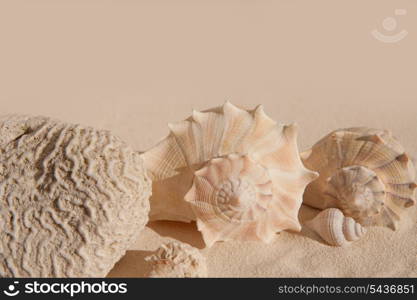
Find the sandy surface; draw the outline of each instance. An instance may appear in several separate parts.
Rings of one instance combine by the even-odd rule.
[[[200,110],[219,105],[228,100],[235,104],[250,107],[263,103],[267,113],[277,121],[299,123],[299,147],[304,150],[333,129],[358,125],[391,129],[413,157],[417,157],[417,61],[415,57],[417,50],[417,5],[415,1],[336,1],[260,1],[253,5],[251,1],[230,1],[226,4],[197,1],[155,1],[84,1],[30,1],[1,1],[0,9],[0,112],[39,114],[111,130],[139,150],[149,148],[168,132],[166,124],[188,117],[192,109]],[[328,247],[306,228],[300,233],[282,232],[270,245],[238,242],[219,243],[204,251],[208,259],[210,276],[417,276],[417,209],[409,209],[398,233],[384,228],[372,228],[362,240],[343,248]],[[142,258],[166,239],[177,239],[203,249],[204,244],[194,224],[159,222],[149,225],[109,276],[142,276],[147,271]],[[403,29],[409,32],[403,40],[393,44],[383,43],[373,38],[369,31],[377,28],[384,32],[381,23],[388,16],[396,17],[398,28],[391,35]],[[312,218],[316,212],[304,206],[300,213],[301,220]],[[394,16],[395,8],[407,8],[407,16]]]
[[[136,243],[126,255],[108,275],[112,277],[125,276],[129,277],[144,276],[148,270],[148,265],[142,260],[162,242],[168,239],[174,239],[185,242],[202,249],[208,260],[209,276],[216,277],[359,277],[417,277],[416,248],[416,239],[417,229],[415,223],[416,209],[412,209],[409,216],[403,223],[401,229],[394,233],[384,228],[370,228],[365,236],[359,241],[343,247],[334,247],[326,245],[315,233],[304,227],[300,233],[284,232],[278,234],[273,242],[267,245],[254,242],[236,242],[218,243],[209,249],[204,249],[204,243],[194,224],[183,224],[175,222],[160,221],[149,224]],[[303,207],[300,213],[301,220],[308,220],[318,212],[308,207]],[[413,221],[411,215],[415,217]]]

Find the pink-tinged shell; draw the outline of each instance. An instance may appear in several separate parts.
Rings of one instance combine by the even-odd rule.
[[[185,197],[186,201],[192,204],[192,208],[196,216],[198,228],[202,233],[205,243],[209,247],[217,241],[240,240],[259,240],[267,243],[271,241],[277,232],[288,229],[299,231],[301,227],[298,221],[297,214],[302,201],[302,190],[309,181],[305,178],[293,179],[292,175],[281,173],[277,170],[271,171],[262,166],[247,156],[243,156],[236,154],[229,155],[211,160],[206,166],[195,172],[194,184]]]
[[[261,105],[249,111],[237,107],[227,102],[222,106],[202,112],[193,112],[192,116],[184,121],[170,125],[171,133],[155,147],[142,154],[146,166],[153,181],[153,194],[151,200],[150,220],[196,221],[208,245],[215,241],[233,239],[270,241],[274,233],[286,229],[300,230],[297,218],[305,186],[317,177],[316,173],[305,168],[300,159],[296,141],[297,129],[295,125],[279,125],[265,114]],[[269,196],[247,189],[242,195],[245,199],[252,197],[245,193],[255,193],[256,199],[263,198],[264,203],[259,205],[272,210],[267,213],[256,215],[255,225],[248,226],[247,231],[243,230],[238,223],[227,219],[217,208],[215,215],[213,210],[205,209],[205,205],[213,200],[204,197],[212,197],[217,184],[223,184],[222,180],[237,181],[244,179],[253,187],[259,184],[257,176],[259,172],[269,179]],[[228,166],[231,161],[241,161],[245,168],[237,170]],[[211,180],[212,185],[203,185],[204,179]],[[233,229],[229,228],[238,224],[238,228]],[[238,163],[232,167],[239,167]]]
[[[397,228],[401,215],[406,208],[415,204],[415,190],[417,186],[415,182],[415,170],[412,162],[401,145],[392,135],[389,131],[360,127],[359,128],[339,129],[324,137],[309,150],[301,154],[305,166],[321,174],[319,178],[307,187],[304,197],[305,204],[321,209],[333,207],[341,209],[345,215],[353,218],[364,226],[376,225],[389,227],[393,230]]]

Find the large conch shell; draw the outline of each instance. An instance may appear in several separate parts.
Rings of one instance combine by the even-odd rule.
[[[415,182],[415,172],[413,164],[402,147],[389,131],[361,127],[356,128],[340,129],[333,132],[323,138],[309,150],[301,154],[306,167],[319,172],[319,178],[307,187],[304,197],[304,204],[323,209],[331,207],[336,207],[342,210],[345,215],[352,217],[358,222],[365,226],[378,225],[396,229],[403,209],[415,204],[414,192],[417,186]]]
[[[199,250],[187,244],[174,241],[170,241],[160,246],[152,255],[145,257],[145,261],[151,262],[151,269],[149,277],[154,278],[200,278],[207,277],[207,271],[206,260]]]
[[[313,230],[325,241],[329,244],[335,246],[342,246],[350,242],[355,241],[361,238],[365,233],[366,229],[356,222],[353,218],[344,216],[341,210],[334,208],[330,208],[320,212],[316,217],[305,223],[309,228]]]
[[[169,125],[171,131],[169,135],[153,148],[142,154],[145,164],[153,181],[153,191],[150,216],[150,220],[169,220],[189,222],[195,220],[207,246],[211,246],[216,241],[224,241],[232,239],[270,241],[276,232],[288,229],[299,231],[301,227],[298,221],[298,212],[302,202],[302,195],[307,184],[317,177],[316,173],[308,170],[304,167],[299,156],[296,140],[296,125],[278,125],[264,113],[262,106],[250,111],[239,108],[227,102],[223,106],[203,112],[194,111],[191,117],[184,121]]]

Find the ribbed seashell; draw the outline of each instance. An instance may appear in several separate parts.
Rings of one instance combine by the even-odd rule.
[[[134,151],[118,138],[106,131],[61,122],[43,117],[13,116],[0,117],[0,226],[0,277],[104,277],[122,256],[148,220],[151,181],[146,174],[140,154]]]
[[[356,222],[353,218],[344,216],[341,210],[334,208],[330,208],[322,211],[314,218],[306,223],[309,228],[313,230],[325,241],[329,244],[335,246],[342,246],[350,242],[355,241],[361,238],[365,233],[366,229]]]
[[[205,257],[201,254],[199,250],[187,244],[173,241],[164,244],[155,251],[155,253],[145,258],[145,260],[151,263],[151,269],[149,277],[154,278],[200,278],[207,277],[207,270]]]
[[[307,184],[317,177],[317,174],[306,169],[300,160],[296,140],[297,132],[295,125],[279,125],[265,114],[261,105],[249,111],[237,107],[227,102],[223,106],[203,112],[193,112],[193,116],[179,123],[170,125],[171,133],[156,146],[143,154],[145,164],[153,181],[153,192],[150,216],[151,220],[197,221],[198,226],[208,247],[216,241],[233,239],[270,241],[276,232],[287,229],[299,230],[298,213],[302,200],[302,195]]]
[[[404,209],[415,204],[415,190],[417,186],[415,182],[415,172],[413,164],[400,144],[389,131],[359,127],[358,128],[340,129],[333,132],[323,138],[309,150],[301,154],[304,164],[309,168],[320,173],[319,178],[308,186],[304,195],[304,203],[311,206],[322,209],[333,207],[341,209],[346,216],[352,217],[358,222],[365,226],[378,225],[396,229],[402,213]]]

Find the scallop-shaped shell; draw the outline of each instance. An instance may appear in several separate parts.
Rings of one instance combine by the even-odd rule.
[[[297,216],[302,200],[302,195],[306,185],[318,176],[317,174],[306,169],[303,165],[299,156],[296,140],[296,125],[278,125],[264,113],[262,106],[250,111],[239,108],[227,102],[221,107],[202,112],[193,112],[193,116],[179,123],[170,125],[171,131],[170,135],[153,148],[143,154],[144,161],[153,181],[153,195],[151,199],[151,220],[172,220],[187,221],[196,220],[207,244],[211,245],[215,240],[227,240],[232,238],[270,241],[271,233],[286,229],[300,230]],[[230,204],[215,206],[214,201],[218,204],[229,199],[221,199],[222,189],[226,194],[228,186],[235,194],[240,192],[239,200],[235,204],[239,206],[231,208]],[[230,218],[226,217],[235,209],[241,210],[248,209]],[[239,217],[252,218],[252,223],[237,221]],[[261,183],[267,183],[265,187],[261,187]],[[263,212],[267,207],[271,212]]]
[[[359,239],[364,235],[366,231],[364,227],[363,227],[352,218],[350,217],[345,217],[342,212],[342,211],[336,208],[329,208],[322,211],[314,218],[305,224],[313,230],[325,241],[329,244],[335,246],[342,246],[350,242],[355,241]]]
[[[320,209],[332,207],[340,208],[346,216],[350,216],[363,225],[380,225],[395,229],[404,209],[415,204],[415,172],[413,164],[398,141],[392,135],[389,131],[361,127],[336,130],[323,138],[308,151],[302,153],[303,161],[306,167],[319,172],[319,178],[307,187],[304,197],[304,203]]]
[[[78,125],[69,124],[43,117],[32,117],[16,115],[0,117],[0,277],[104,277],[122,256],[148,220],[149,202],[151,183],[146,174],[140,155],[119,139],[108,132]]]
[[[201,254],[199,250],[187,244],[173,241],[164,244],[154,252],[155,253],[145,258],[145,260],[151,263],[151,271],[148,277],[157,278],[198,278],[207,277],[207,270],[205,257]]]

